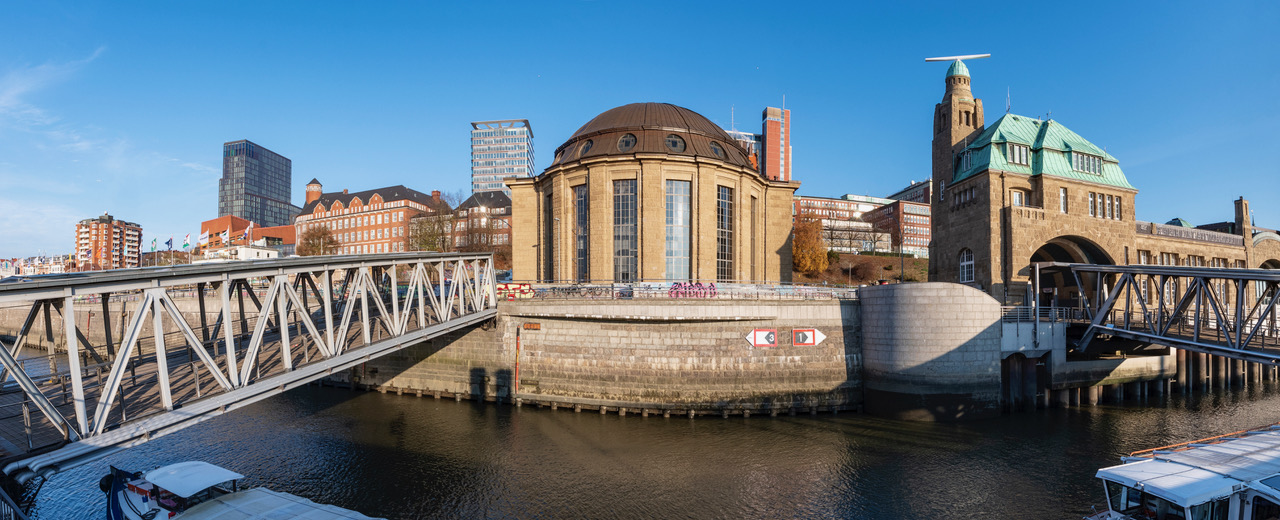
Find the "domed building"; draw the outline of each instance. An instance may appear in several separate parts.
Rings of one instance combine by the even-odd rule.
[[[613,108],[591,119],[555,150],[554,162],[538,177],[510,179],[513,217],[513,274],[515,279],[582,283],[686,281],[723,282],[752,281],[789,281],[792,268],[790,236],[792,228],[791,204],[798,182],[768,180],[760,175],[734,139],[702,115],[682,107],[663,103],[636,103]]]

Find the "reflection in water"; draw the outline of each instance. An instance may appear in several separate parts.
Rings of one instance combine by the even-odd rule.
[[[1040,411],[960,424],[905,423],[858,415],[687,419],[574,413],[307,387],[276,397],[53,478],[39,493],[33,519],[101,518],[103,499],[96,482],[110,464],[137,471],[187,459],[206,460],[248,475],[246,485],[263,486],[393,519],[502,517],[651,518],[766,517],[837,518],[1078,518],[1104,499],[1093,475],[1099,467],[1117,464],[1122,453],[1280,421],[1280,389],[1265,387],[1206,396],[1174,397],[1165,403]]]

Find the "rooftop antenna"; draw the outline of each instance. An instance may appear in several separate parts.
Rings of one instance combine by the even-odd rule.
[[[734,105],[731,104],[731,129],[732,131],[736,131],[736,126],[734,120]]]
[[[982,54],[964,55],[940,57],[926,58],[925,62],[950,61],[987,58],[991,56],[989,53],[987,54]]]
[[[1010,113],[1011,107],[1011,88],[1007,87],[1006,104],[1006,114]]]

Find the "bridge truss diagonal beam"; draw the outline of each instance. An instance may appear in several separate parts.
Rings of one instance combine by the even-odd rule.
[[[1191,267],[1183,266],[1069,264],[1070,269],[1079,287],[1091,282],[1096,286],[1093,300],[1081,297],[1088,323],[1078,348],[1085,351],[1100,337],[1109,336],[1159,344],[1190,351],[1261,363],[1280,365],[1280,327],[1277,318],[1277,297],[1280,293],[1280,270]]]
[[[18,283],[0,285],[0,304],[30,306],[13,343],[0,342],[0,409],[20,407],[24,413],[0,413],[0,446],[28,446],[22,453],[4,453],[4,472],[21,482],[79,465],[352,367],[397,350],[496,316],[495,275],[490,254],[401,253],[397,254],[318,257],[38,277]],[[94,328],[91,311],[100,303],[104,315]],[[24,411],[32,405],[41,413],[32,416]]]

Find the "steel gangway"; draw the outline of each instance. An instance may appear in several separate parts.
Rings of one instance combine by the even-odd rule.
[[[1077,348],[1086,351],[1099,337],[1116,337],[1172,347],[1184,350],[1275,366],[1280,364],[1280,330],[1277,326],[1277,293],[1280,289],[1280,270],[1147,265],[1112,265],[1068,264],[1081,295],[1082,321],[1086,326]]]
[[[495,273],[489,253],[398,253],[394,254],[307,257],[35,276],[0,283],[0,309],[25,314],[9,341],[0,336],[0,446],[4,473],[19,484],[94,460],[356,366],[367,361],[496,316]]]

